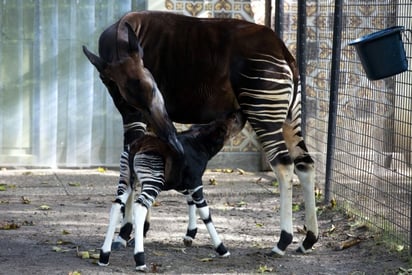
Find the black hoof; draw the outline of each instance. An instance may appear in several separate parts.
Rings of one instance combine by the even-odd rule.
[[[141,265],[143,266],[136,266],[135,269],[137,272],[146,273],[149,271],[146,265]]]
[[[216,251],[219,255],[221,257],[229,257],[230,255],[230,254],[226,248],[223,244],[222,242],[216,249]]]
[[[98,264],[100,266],[107,266],[109,263],[110,252],[103,253],[105,252],[100,251],[100,254]]]

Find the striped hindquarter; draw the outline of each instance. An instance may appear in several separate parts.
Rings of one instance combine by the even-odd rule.
[[[246,59],[244,68],[240,74],[238,93],[238,100],[243,112],[254,129],[267,158],[279,181],[281,206],[280,207],[281,232],[279,242],[272,250],[271,254],[278,255],[284,255],[286,249],[293,239],[292,208],[292,178],[295,171],[304,189],[305,209],[305,219],[307,234],[298,250],[305,253],[309,251],[318,238],[318,228],[316,214],[314,190],[314,163],[308,152],[301,133],[301,103],[300,86],[289,65],[284,59],[279,59],[269,55],[261,54],[253,58]]]

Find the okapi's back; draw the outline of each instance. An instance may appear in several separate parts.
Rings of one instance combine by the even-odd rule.
[[[132,22],[135,24],[136,32],[144,48],[159,53],[160,48],[175,53],[181,52],[191,59],[199,57],[198,53],[207,54],[211,53],[224,57],[231,57],[235,55],[240,55],[244,57],[250,57],[255,54],[267,54],[277,58],[284,58],[291,61],[294,59],[283,43],[270,28],[243,20],[223,18],[199,18],[180,15],[168,12],[162,12],[147,11],[143,12],[132,12],[123,17],[119,22]]]
[[[238,77],[248,69],[247,59],[267,55],[280,60],[285,60],[293,74],[294,79],[298,78],[297,70],[294,59],[284,44],[270,28],[241,20],[233,19],[208,19],[191,17],[165,12],[144,11],[128,13],[117,23],[119,44],[124,45],[125,29],[126,23],[130,24],[143,48],[143,57],[144,65],[152,73],[165,100],[166,107],[172,120],[183,123],[206,123],[228,111],[233,111],[239,108],[237,97]],[[117,52],[126,51],[118,47]],[[175,108],[180,105],[180,109]]]

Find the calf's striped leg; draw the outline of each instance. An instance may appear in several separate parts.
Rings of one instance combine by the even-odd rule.
[[[164,174],[164,161],[159,155],[137,154],[134,159],[134,170],[141,185],[141,192],[136,201],[133,208],[135,231],[135,238],[134,257],[136,265],[135,269],[138,271],[147,271],[147,267],[145,263],[144,242],[145,223],[148,212],[165,183]]]
[[[130,240],[132,231],[133,229],[133,212],[134,192],[134,188],[132,187],[124,208],[124,213],[122,223],[119,234],[117,236],[112,244],[112,250],[118,250],[127,246],[127,242]]]
[[[226,257],[230,256],[230,252],[226,248],[220,238],[213,223],[209,208],[205,199],[203,195],[203,187],[200,182],[200,186],[199,186],[192,190],[188,190],[183,192],[184,193],[189,194],[197,209],[200,217],[204,223],[212,240],[212,243],[217,253],[222,257]],[[191,233],[194,228],[196,228],[196,220],[194,208],[189,205],[189,225],[186,237],[190,237],[193,241],[195,234]]]
[[[193,241],[194,240],[197,233],[197,223],[196,219],[197,219],[195,202],[193,201],[192,197],[186,189],[183,193],[186,197],[188,208],[188,216],[189,218],[187,231],[185,236],[184,237],[183,241],[186,247],[187,246],[191,246]]]
[[[98,263],[101,266],[107,266],[109,263],[109,259],[112,248],[112,244],[115,231],[116,227],[119,223],[121,218],[122,213],[124,213],[127,202],[129,198],[132,193],[131,179],[129,165],[129,153],[126,149],[121,155],[120,164],[120,176],[117,191],[117,195],[115,200],[112,205],[109,218],[109,225],[106,233],[104,242],[100,252],[100,255]],[[113,247],[113,250],[122,246],[126,247],[126,240],[122,238],[130,235],[132,228],[131,223],[124,223],[120,236],[116,239],[116,243]]]

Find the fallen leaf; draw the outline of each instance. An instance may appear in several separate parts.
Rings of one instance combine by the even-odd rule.
[[[106,171],[106,169],[102,167],[98,167],[97,170],[97,171],[101,173],[105,173]]]
[[[67,235],[71,233],[70,232],[66,230],[63,230],[62,233],[63,235]]]
[[[99,259],[100,255],[97,253],[92,253],[91,255],[90,253],[90,258],[93,259]]]
[[[21,198],[22,204],[30,204],[31,202],[27,197],[23,196]]]
[[[238,171],[239,175],[244,175],[245,173],[246,172],[242,169],[238,168],[236,170]]]
[[[32,175],[33,175],[33,172],[29,171],[25,172],[24,172],[21,174],[25,176]]]
[[[265,225],[262,223],[256,223],[256,226],[259,227],[263,227]]]
[[[299,211],[300,209],[300,204],[293,204],[292,207],[292,211],[295,212]]]
[[[77,256],[82,258],[83,259],[89,259],[90,257],[90,255],[88,251],[78,251],[77,254]]]
[[[258,273],[271,272],[273,271],[273,268],[267,267],[265,264],[264,266],[260,265],[258,269]]]
[[[255,183],[257,183],[257,184],[261,182],[262,181],[262,177],[259,177],[256,181],[255,179]]]
[[[322,190],[320,188],[316,187],[315,188],[315,197],[319,199],[322,197]]]
[[[69,182],[68,185],[74,187],[78,187],[82,185],[78,182]]]
[[[52,249],[53,251],[57,252],[61,252],[62,250],[62,248],[57,246],[53,246]]]
[[[43,205],[39,206],[40,207],[37,209],[42,210],[46,211],[51,209],[51,207],[47,205]]]
[[[213,258],[211,258],[205,257],[207,258],[204,258],[198,259],[202,262],[209,262],[213,261]]]
[[[161,206],[161,202],[157,201],[156,201],[151,205],[154,207],[156,207]]]
[[[404,250],[404,246],[402,245],[396,245],[395,248],[396,251],[399,252],[400,252]]]
[[[335,246],[335,250],[339,251],[342,250],[349,248],[360,243],[361,241],[360,239],[356,238],[357,239],[346,240],[348,241],[343,241],[339,243]]]
[[[229,173],[233,173],[233,169],[226,168],[224,169],[219,168],[211,170],[214,172]]]
[[[209,180],[209,184],[212,185],[217,185],[217,182],[215,178],[210,178]]]
[[[1,222],[0,225],[0,230],[14,230],[20,228],[20,225],[16,223],[12,222],[7,222],[8,221],[4,222]]]
[[[332,208],[336,207],[337,203],[335,198],[334,198],[330,201],[331,207]]]
[[[0,183],[0,191],[7,191],[9,189],[16,188],[16,185],[12,184]]]
[[[72,271],[74,272],[69,272],[68,275],[81,275],[81,272],[77,271]]]
[[[58,245],[65,245],[72,244],[74,243],[70,241],[60,240],[59,240],[55,243]]]

